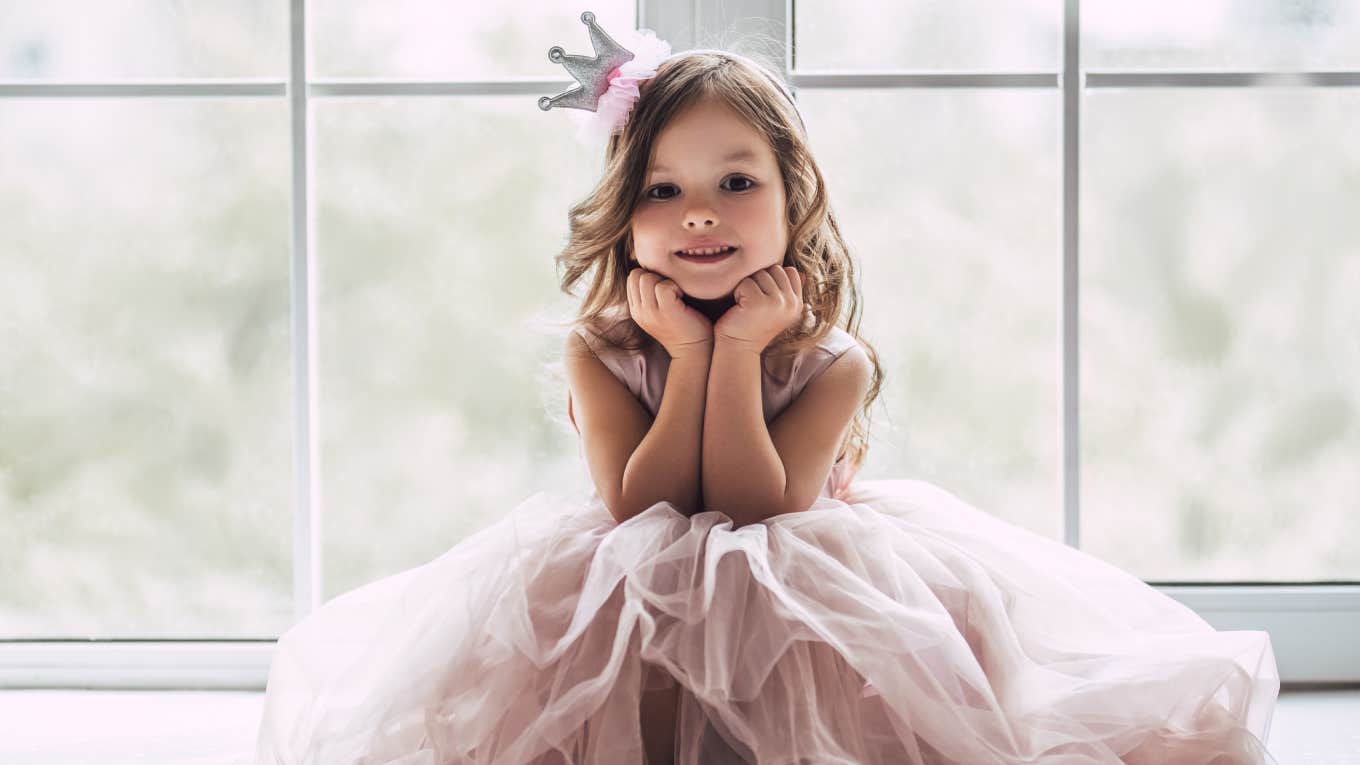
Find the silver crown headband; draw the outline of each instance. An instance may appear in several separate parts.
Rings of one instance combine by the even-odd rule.
[[[654,76],[660,64],[672,55],[669,43],[657,38],[650,29],[627,30],[619,36],[626,37],[632,49],[620,45],[597,24],[593,12],[585,11],[580,20],[587,25],[595,53],[593,57],[566,53],[562,46],[553,46],[548,53],[550,62],[562,64],[577,82],[577,86],[555,96],[539,98],[538,105],[543,112],[555,107],[577,110],[571,113],[578,123],[578,138],[597,144],[623,129],[633,106],[640,94],[639,83]],[[713,49],[696,49],[687,52],[717,53],[743,60],[767,76],[794,105],[797,113],[797,105],[787,85],[771,74],[760,64],[741,54]]]

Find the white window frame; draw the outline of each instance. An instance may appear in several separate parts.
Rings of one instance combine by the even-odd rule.
[[[294,615],[299,620],[318,606],[321,587],[320,494],[318,485],[316,295],[313,216],[313,128],[306,108],[311,99],[364,96],[518,95],[526,98],[525,116],[538,113],[532,99],[564,90],[572,82],[559,79],[513,78],[488,81],[423,81],[312,78],[307,70],[308,25],[306,0],[290,0],[290,64],[287,79],[192,80],[117,82],[0,82],[0,100],[9,97],[233,97],[288,98],[291,117],[292,167],[292,309],[294,400]],[[784,39],[783,74],[796,92],[801,88],[885,87],[1060,88],[1063,96],[1062,395],[1064,543],[1079,546],[1078,359],[1079,136],[1081,93],[1089,87],[1354,87],[1360,84],[1360,72],[1234,73],[1161,73],[1091,72],[1079,66],[1079,0],[1064,0],[1062,72],[1058,73],[1004,73],[990,74],[796,71],[792,59],[792,0],[636,0],[639,26],[653,30],[676,50],[712,46],[720,34],[745,20],[760,19],[760,30]],[[264,689],[275,640],[34,640],[0,641],[0,688]],[[1360,682],[1360,584],[1322,582],[1301,584],[1157,584],[1152,586],[1190,607],[1218,629],[1256,629],[1269,631],[1282,680],[1288,688]]]

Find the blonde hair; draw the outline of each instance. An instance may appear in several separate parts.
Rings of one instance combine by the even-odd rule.
[[[656,342],[628,317],[627,276],[633,268],[631,224],[658,135],[669,122],[688,107],[711,98],[731,108],[766,140],[778,162],[786,194],[789,241],[782,265],[796,267],[802,276],[804,304],[811,319],[778,335],[762,353],[762,359],[791,356],[822,341],[846,312],[845,329],[866,351],[874,367],[873,382],[837,455],[843,452],[858,466],[868,452],[868,413],[881,388],[884,375],[874,348],[858,334],[860,298],[852,260],[829,205],[824,179],[810,151],[800,115],[774,74],[755,61],[717,51],[688,51],[668,58],[658,67],[656,75],[640,84],[640,95],[622,131],[609,138],[603,176],[592,192],[569,210],[569,240],[556,259],[562,292],[575,296],[574,285],[587,279],[587,285],[571,327],[592,330],[609,347],[638,351]],[[615,338],[605,333],[618,329]]]

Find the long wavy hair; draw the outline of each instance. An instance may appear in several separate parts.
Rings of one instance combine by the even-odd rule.
[[[762,64],[717,52],[692,51],[669,57],[658,67],[656,75],[640,84],[640,95],[622,131],[609,138],[603,175],[591,194],[570,209],[568,245],[555,257],[562,291],[576,297],[575,286],[585,280],[585,291],[571,326],[591,330],[609,347],[639,351],[656,343],[628,314],[627,277],[633,268],[631,220],[642,195],[645,176],[659,134],[676,116],[702,100],[715,99],[732,109],[765,138],[778,163],[787,199],[788,246],[782,263],[800,271],[807,321],[776,336],[762,354],[762,367],[768,370],[770,360],[785,359],[822,341],[845,316],[843,328],[864,347],[875,369],[872,384],[838,452],[860,466],[868,451],[870,408],[882,389],[883,373],[875,349],[858,334],[860,297],[851,257],[830,207],[824,178],[811,153],[802,120],[777,76]]]

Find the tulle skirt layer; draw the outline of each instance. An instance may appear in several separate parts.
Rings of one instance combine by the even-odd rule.
[[[1000,520],[921,480],[856,481],[839,498],[821,497],[811,509],[738,528],[720,511],[685,516],[664,502],[619,525],[597,497],[536,493],[493,524],[428,563],[342,594],[282,635],[270,672],[257,751],[260,764],[645,763],[640,707],[643,692],[675,694],[674,751],[676,763],[818,763],[1120,765],[1240,765],[1276,762],[1264,747],[1280,683],[1268,633],[1215,630],[1187,607],[1102,560]]]

